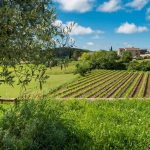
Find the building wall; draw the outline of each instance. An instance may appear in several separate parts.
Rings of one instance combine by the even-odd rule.
[[[125,51],[131,52],[133,58],[134,57],[140,57],[140,51],[136,50],[127,50]]]
[[[125,50],[120,50],[119,48],[118,53],[118,55],[121,56]]]
[[[140,57],[140,51],[138,50],[133,50],[135,49],[130,50],[126,49],[119,49],[118,51],[118,55],[121,56],[122,56],[123,52],[126,51],[131,52],[133,58],[138,57]]]

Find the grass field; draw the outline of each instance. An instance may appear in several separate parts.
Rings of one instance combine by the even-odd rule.
[[[49,74],[53,75],[62,74],[70,74],[74,73],[74,72],[76,68],[76,64],[79,62],[75,61],[73,61],[70,63],[69,64],[67,68],[63,68],[62,71],[60,66],[52,67],[53,68],[48,71],[49,73]]]
[[[28,149],[28,147],[33,147],[36,149],[40,145],[41,147],[46,146],[47,149],[57,149],[76,150],[74,149],[83,150],[111,150],[149,150],[150,142],[150,100],[140,101],[134,100],[118,100],[112,101],[102,100],[91,102],[86,101],[82,100],[79,101],[75,100],[57,102],[56,100],[40,101],[30,102],[22,106],[11,111],[6,115],[2,124],[0,124],[1,132],[0,139],[2,139],[1,144],[3,147],[3,149]]]
[[[33,81],[27,87],[26,93],[33,95],[37,95],[36,96],[49,93],[49,91],[50,91],[66,83],[70,82],[75,79],[78,75],[74,75],[73,73],[75,69],[75,66],[76,62],[73,62],[69,64],[69,66],[65,69],[64,67],[61,71],[61,68],[59,66],[51,68],[53,69],[47,69],[47,75],[49,75],[49,79],[47,81],[43,86],[43,87],[42,91],[40,91],[38,83]],[[2,84],[1,86],[0,84],[0,95],[1,97],[10,98],[14,98],[20,96],[21,88],[21,87],[16,84],[14,84],[14,87],[7,85]]]
[[[61,88],[57,91],[55,93],[51,93],[49,94],[53,97],[70,98],[142,98],[147,97],[145,98],[150,98],[150,73],[148,72],[137,72],[119,71],[99,70],[97,70],[88,75],[77,80]]]

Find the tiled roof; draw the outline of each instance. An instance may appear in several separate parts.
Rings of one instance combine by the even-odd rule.
[[[119,50],[123,50],[132,51],[139,51],[141,49],[137,48],[131,47],[133,48],[119,48]]]
[[[119,50],[125,50],[125,48],[119,48]]]
[[[137,48],[125,48],[125,50],[134,51],[139,51],[141,49]]]

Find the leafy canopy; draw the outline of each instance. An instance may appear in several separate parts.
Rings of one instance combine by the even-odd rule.
[[[56,19],[56,15],[55,8],[51,0],[1,0],[0,7],[0,84],[7,83],[13,85],[14,77],[17,77],[18,81],[18,84],[20,84],[24,87],[33,79],[38,80],[42,89],[42,84],[47,77],[45,73],[46,73],[46,69],[45,65],[51,58],[51,50],[57,47],[69,45],[68,44],[70,40],[69,35],[70,30],[71,32],[71,27],[66,27],[59,25],[59,26],[55,24]]]

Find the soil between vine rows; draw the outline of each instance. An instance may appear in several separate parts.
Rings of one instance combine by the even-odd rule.
[[[150,98],[150,73],[149,75],[147,84],[145,96],[146,98]]]

